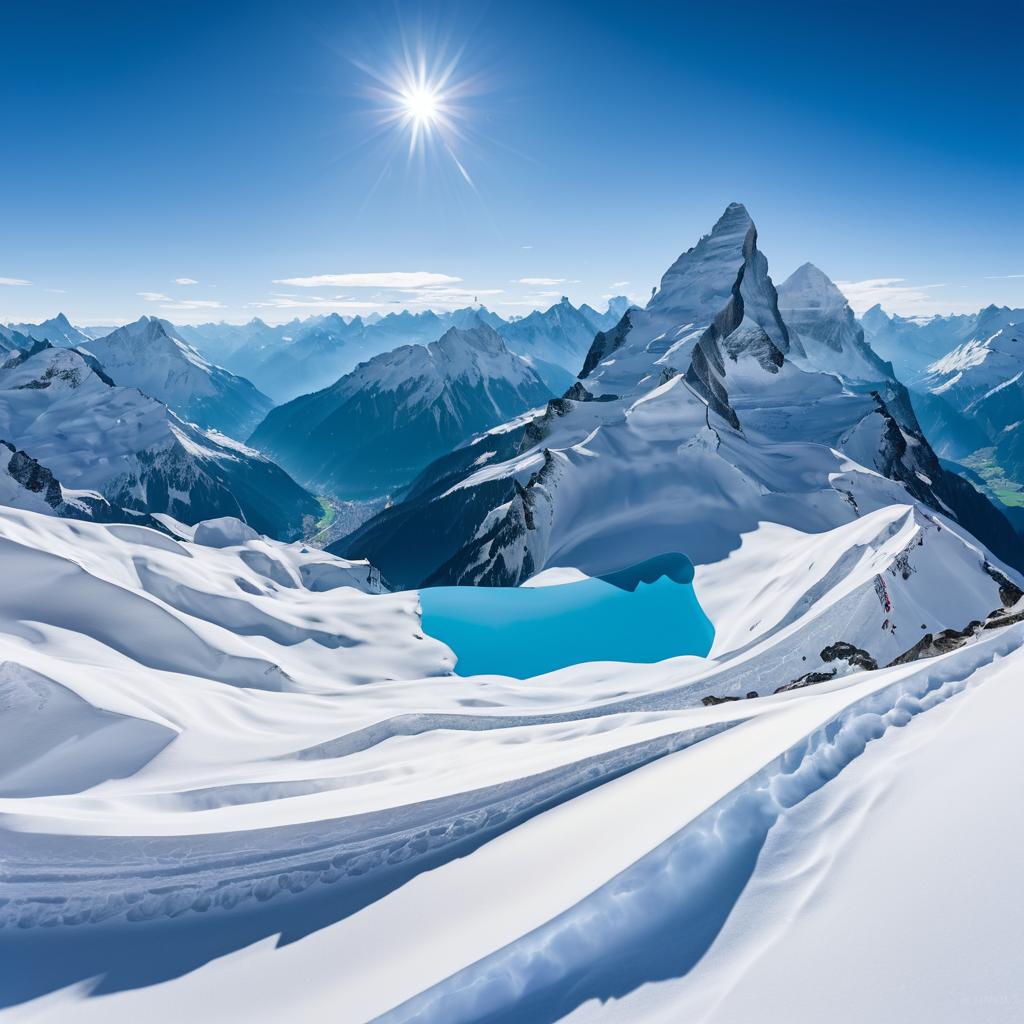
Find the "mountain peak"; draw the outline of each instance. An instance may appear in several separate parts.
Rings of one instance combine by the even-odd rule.
[[[696,245],[682,254],[667,270],[658,289],[646,307],[653,310],[672,308],[692,310],[695,319],[711,309],[704,309],[710,299],[717,312],[722,297],[731,291],[740,267],[756,248],[756,228],[744,205],[732,202],[726,209],[708,234],[702,237]]]
[[[782,311],[810,308],[827,308],[842,309],[848,305],[847,299],[831,279],[815,265],[809,262],[802,265],[789,276],[778,288],[779,306]]]
[[[738,223],[743,222],[752,226],[753,222],[747,209],[743,203],[734,201],[729,203],[713,229],[712,234],[724,223]]]

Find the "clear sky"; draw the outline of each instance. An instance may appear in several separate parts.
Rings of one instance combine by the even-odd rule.
[[[0,4],[0,118],[5,146],[0,166],[0,320],[38,319],[62,310],[81,323],[113,323],[151,313],[182,322],[260,317],[279,321],[329,308],[351,313],[377,308],[461,305],[474,297],[505,314],[547,305],[561,294],[596,304],[617,291],[644,298],[672,260],[706,231],[731,199],[747,203],[777,282],[807,259],[841,282],[861,310],[876,300],[903,313],[972,310],[991,301],[1024,306],[1024,121],[1019,53],[1024,4],[971,3],[603,2],[424,3],[332,2],[57,2],[34,0]],[[427,93],[401,99],[404,54],[427,65]]]

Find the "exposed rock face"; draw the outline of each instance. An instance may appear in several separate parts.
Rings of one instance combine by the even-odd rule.
[[[86,491],[65,491],[53,473],[30,455],[7,441],[0,439],[0,504],[75,519],[109,523],[130,523],[136,525],[144,525],[163,530],[163,525],[149,515],[124,509],[108,501],[99,494]]]
[[[868,670],[875,670],[878,666],[876,661],[869,653],[854,645],[844,641],[840,641],[826,647],[819,653],[823,662],[845,661],[852,667]]]
[[[42,466],[25,452],[18,450],[10,443],[0,439],[0,445],[7,449],[10,455],[5,469],[11,478],[31,493],[39,494],[50,508],[59,513],[64,504],[62,492],[59,483],[50,471]],[[1,459],[4,452],[0,452]]]

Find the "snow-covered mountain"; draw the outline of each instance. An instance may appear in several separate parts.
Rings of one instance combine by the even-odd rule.
[[[120,386],[136,388],[165,403],[180,416],[205,428],[215,429],[231,437],[245,439],[273,406],[273,402],[245,379],[210,363],[178,335],[172,324],[156,318],[144,317],[101,338],[89,342],[82,347],[96,357],[109,376]]]
[[[450,328],[440,339],[426,346],[406,345],[367,361],[326,389],[294,400],[273,410],[250,438],[250,443],[263,450],[309,486],[345,498],[366,498],[389,494],[409,483],[426,465],[473,435],[545,402],[552,393],[524,357],[513,355],[493,328],[478,322],[469,329]]]
[[[894,380],[893,367],[881,359],[865,341],[863,329],[856,319],[844,295],[825,274],[811,263],[804,263],[778,289],[779,309],[790,331],[791,361],[801,368],[818,372],[835,373],[847,381],[858,383],[873,383]]]
[[[301,535],[304,516],[320,514],[317,502],[277,466],[255,451],[222,435],[208,433],[180,419],[162,403],[132,387],[117,386],[91,353],[41,343],[11,358],[0,369],[0,438],[35,462],[58,482],[64,501],[80,501],[84,490],[115,508],[147,513],[167,513],[187,524],[222,515],[239,516],[267,535],[289,538]],[[37,492],[56,514],[64,514],[44,492]],[[42,511],[39,504],[25,501],[16,504]],[[94,511],[91,518],[118,518]]]
[[[35,341],[47,341],[56,346],[63,346],[74,347],[85,343],[90,340],[89,336],[80,329],[71,324],[67,317],[63,313],[59,313],[54,317],[37,324],[27,323],[13,323],[8,325],[9,329],[19,333]]]
[[[1024,565],[1019,540],[1007,520],[967,482],[945,471],[909,417],[893,411],[880,393],[851,391],[833,374],[804,371],[794,364],[792,342],[751,220],[743,206],[733,203],[708,235],[672,265],[645,309],[628,311],[615,329],[596,335],[577,385],[538,417],[506,424],[427,468],[402,502],[384,511],[334,548],[350,557],[369,557],[394,582],[516,584],[548,566],[569,565],[593,574],[669,551],[684,551],[699,565],[719,561],[760,521],[812,532],[829,530],[883,506],[915,500],[927,511],[954,516],[1003,557]]]
[[[406,498],[348,540],[379,553],[374,563],[257,535],[317,506],[282,471],[250,450],[185,422],[138,388],[119,386],[86,350],[20,344],[0,370],[0,1015],[42,1024],[128,1024],[137,1020],[366,1024],[1015,1020],[1021,915],[1015,913],[1024,754],[1014,724],[1024,713],[1024,581],[1020,545],[1004,518],[934,457],[897,380],[872,378],[845,303],[805,267],[793,287],[776,292],[746,209],[731,204],[710,233],[671,266],[645,309],[630,309],[598,330],[582,361],[580,380],[541,412],[527,411],[454,448],[424,470]],[[538,379],[489,327],[470,320],[426,348],[406,347],[369,361],[329,389],[345,408],[375,393],[333,437],[312,420],[305,440],[346,449],[366,434],[381,456],[406,419],[427,435],[457,410],[464,421],[486,394],[495,415],[506,395],[500,381],[534,385]],[[583,660],[517,679],[514,664],[469,671],[459,620],[443,643],[427,610],[452,591],[391,590],[388,583],[425,579],[522,585],[522,590],[455,590],[505,640],[522,599],[551,611],[523,644],[583,651],[609,618],[578,613],[684,588],[700,613],[707,641],[698,653],[653,657],[644,647],[672,631],[636,618],[630,661]],[[91,522],[105,502],[152,510],[159,528]],[[983,356],[965,348],[948,381],[1015,350],[1005,337]],[[452,380],[474,381],[465,410]],[[316,414],[321,394],[290,404]]]
[[[628,297],[620,295],[609,298],[606,310],[602,313],[585,303],[579,307],[579,311],[600,330],[609,330],[616,325],[631,304]]]

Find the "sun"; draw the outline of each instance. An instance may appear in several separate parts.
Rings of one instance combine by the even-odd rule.
[[[482,73],[468,74],[460,68],[463,49],[452,55],[448,48],[438,47],[431,57],[426,49],[403,44],[401,54],[393,61],[374,67],[358,64],[372,81],[366,85],[366,94],[375,101],[375,108],[369,112],[377,121],[379,134],[389,134],[406,149],[409,163],[421,174],[426,174],[430,166],[449,165],[474,191],[476,186],[461,156],[462,151],[473,144],[474,133],[470,122],[477,100],[486,87]]]
[[[436,123],[442,114],[443,106],[443,97],[437,92],[428,86],[422,86],[409,91],[403,91],[401,98],[405,113],[409,119],[417,122],[423,126],[428,126]]]

